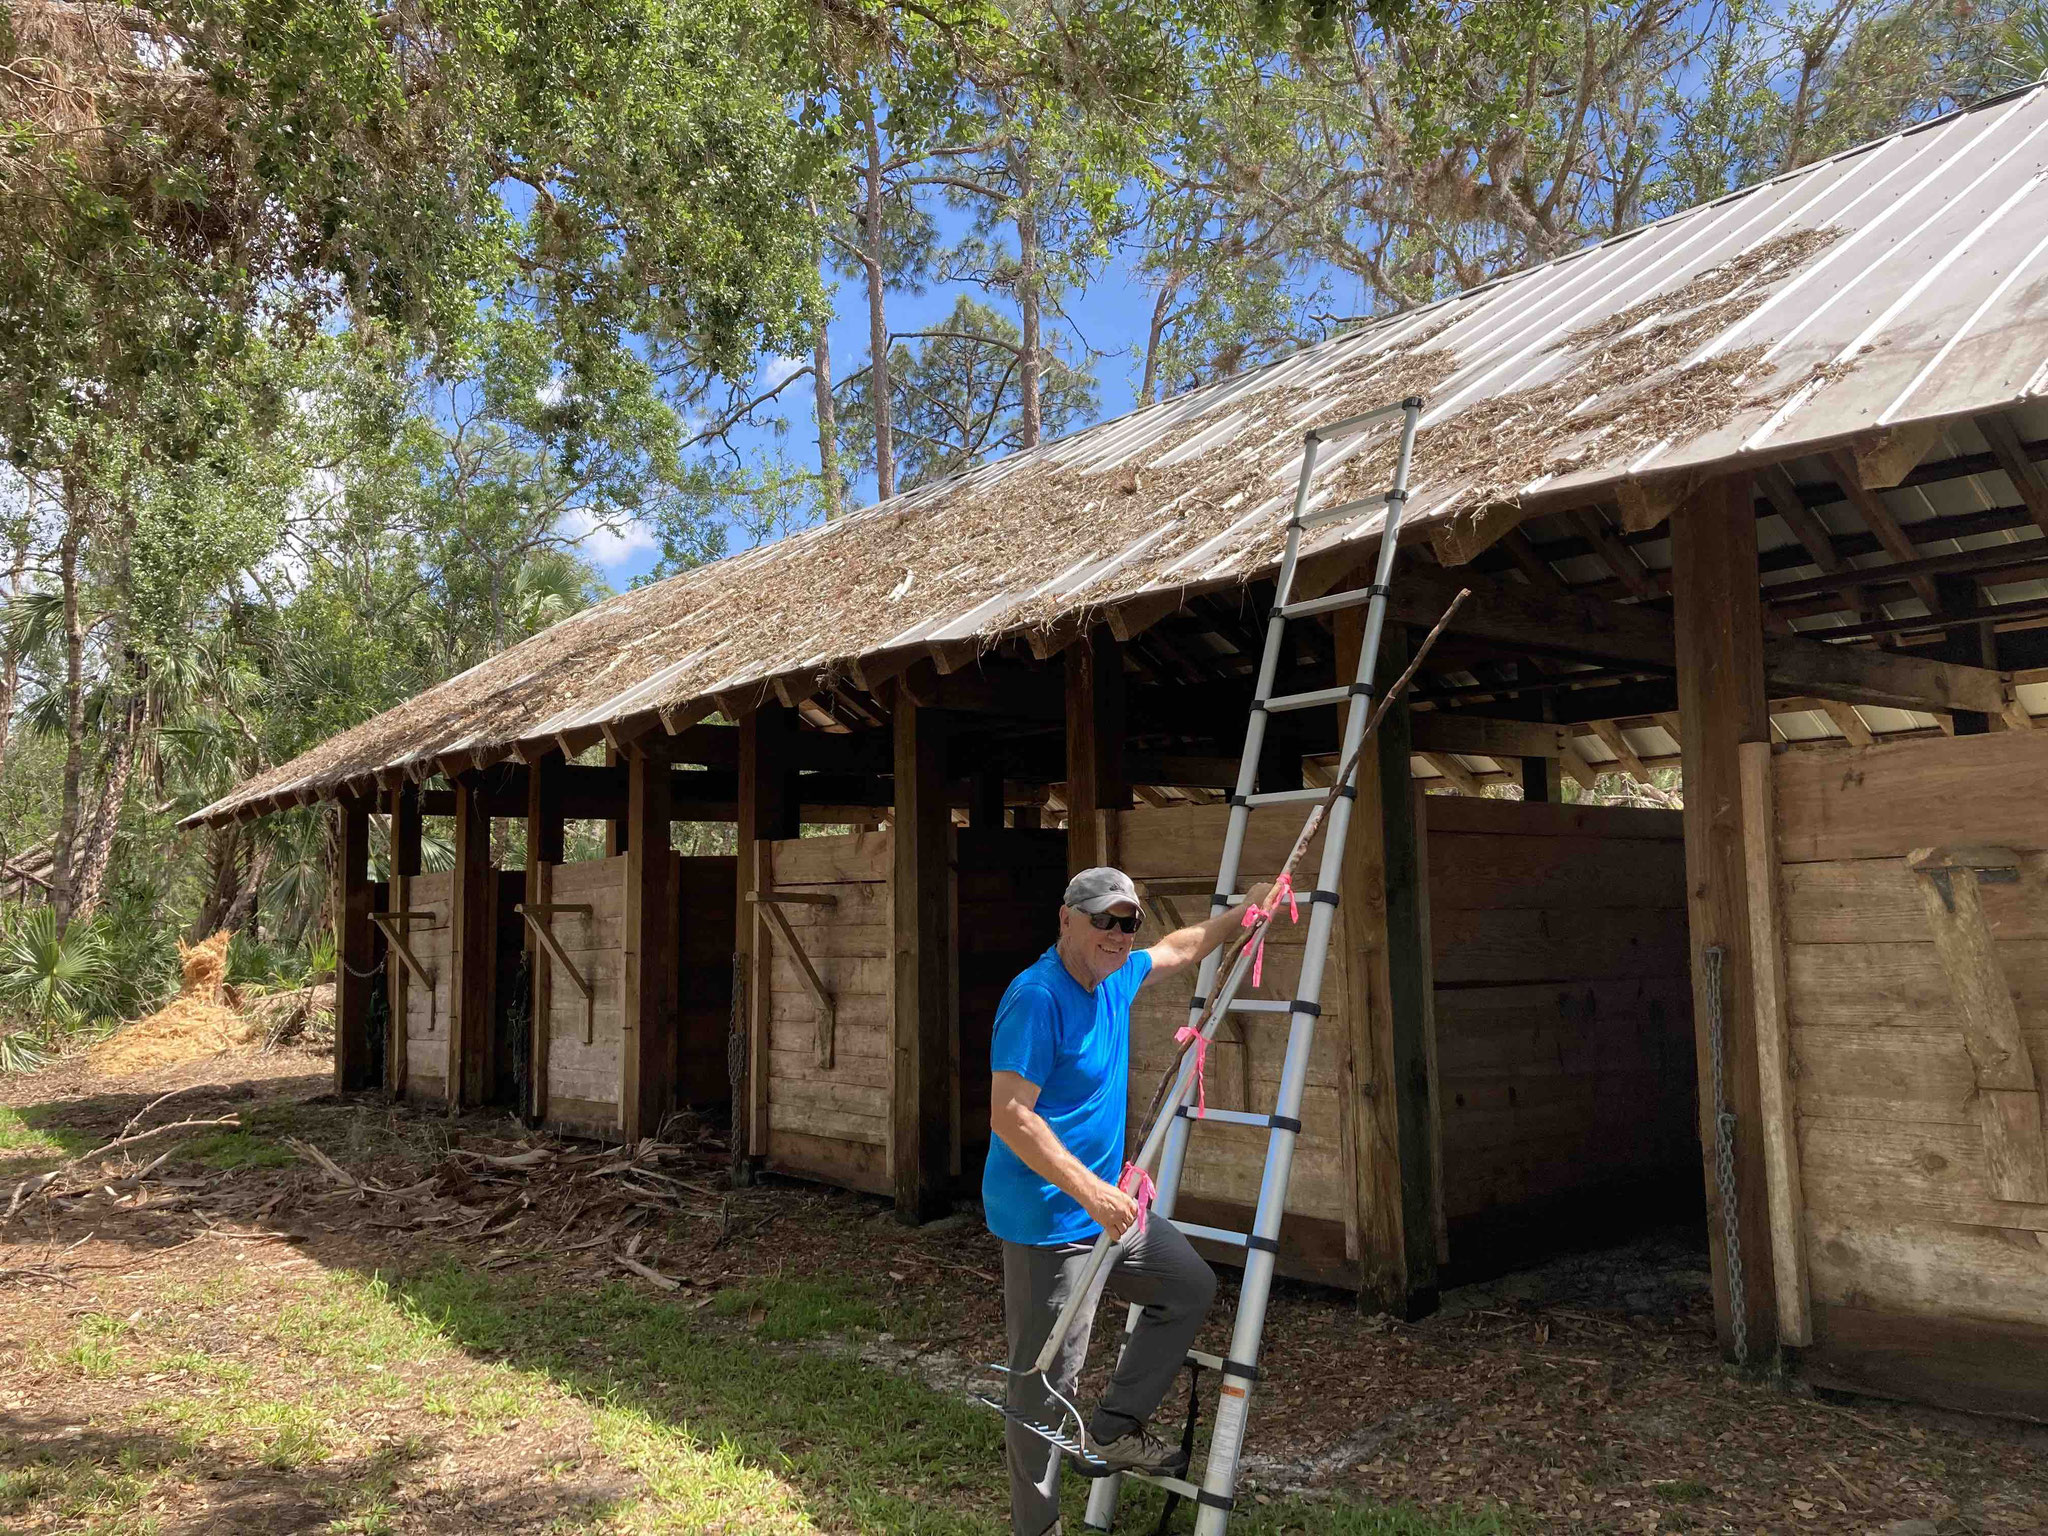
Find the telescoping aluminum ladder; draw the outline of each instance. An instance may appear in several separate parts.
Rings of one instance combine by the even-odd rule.
[[[1272,1114],[1211,1110],[1199,1118],[1268,1130],[1268,1150],[1251,1230],[1245,1234],[1177,1220],[1184,1234],[1245,1250],[1240,1297],[1227,1358],[1193,1352],[1190,1362],[1218,1373],[1219,1395],[1200,1483],[1169,1477],[1145,1478],[1197,1505],[1196,1536],[1222,1536],[1232,1509],[1301,1113],[1362,746],[1374,695],[1374,682],[1421,398],[1411,399],[1308,431],[1229,817],[1210,914],[1225,911],[1237,886],[1248,821],[1254,810],[1322,802],[1330,791],[1319,788],[1259,792],[1255,779],[1270,714],[1327,705],[1346,708],[1339,763],[1348,770],[1326,817],[1321,868],[1309,906],[1308,927],[1295,995],[1287,1000],[1237,999],[1251,956],[1241,954],[1228,976],[1217,976],[1223,950],[1212,951],[1201,966],[1189,1022],[1200,1025],[1211,989],[1223,985],[1221,1004],[1209,1012],[1209,1038],[1226,1012],[1286,1015],[1290,1032],[1276,1104]],[[1399,415],[1399,444],[1373,582],[1367,588],[1296,602],[1291,599],[1302,535],[1310,528],[1361,514],[1380,498],[1310,510],[1313,480],[1322,448],[1354,437]],[[1273,695],[1288,622],[1362,604],[1368,608],[1355,678],[1348,684],[1290,695]],[[1153,1216],[1171,1220],[1195,1121],[1195,1056],[1185,1056],[1168,1104],[1135,1160],[1143,1168],[1160,1156]],[[1094,1482],[1085,1520],[1092,1529],[1110,1530],[1122,1479],[1107,1475]],[[1141,1309],[1132,1306],[1126,1329],[1135,1328]]]

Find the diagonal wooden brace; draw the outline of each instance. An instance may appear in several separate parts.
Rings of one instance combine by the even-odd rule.
[[[429,910],[374,912],[369,914],[372,921],[384,933],[388,943],[411,975],[420,983],[426,994],[428,1011],[427,1034],[434,1034],[436,1023],[435,981],[409,947],[410,922],[435,918],[435,921],[422,921],[422,927],[429,928],[440,927],[439,913]]]
[[[2012,849],[1982,847],[1917,849],[1907,859],[1920,887],[1938,953],[1953,994],[1976,1078],[1976,1107],[1985,1147],[1991,1190],[1995,1199],[2048,1204],[2048,1112],[1982,904],[1979,881],[2010,882],[2020,878],[2021,857]]]
[[[820,1070],[831,1070],[835,1064],[836,1042],[836,1008],[832,995],[825,986],[780,907],[785,904],[833,906],[837,898],[821,893],[756,891],[747,893],[748,902],[756,904],[788,948],[819,1009],[819,1017],[815,1040],[815,1061]]]
[[[554,913],[565,912],[591,918],[595,908],[588,904],[536,904],[518,904],[514,910],[522,916],[554,963],[581,994],[585,1003],[583,1044],[594,1043],[594,988],[569,958],[552,931],[551,920]]]

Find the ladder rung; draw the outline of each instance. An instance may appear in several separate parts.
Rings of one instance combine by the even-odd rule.
[[[1292,526],[1305,529],[1329,522],[1354,517],[1367,510],[1384,505],[1386,498],[1382,495],[1349,502],[1340,503],[1306,512]]]
[[[1191,1349],[1186,1352],[1186,1360],[1207,1369],[1220,1372],[1225,1362],[1221,1356]]]
[[[1292,619],[1311,616],[1366,604],[1382,590],[1377,585],[1343,591],[1322,597],[1284,604],[1278,611],[1283,618]]]
[[[1292,1000],[1280,999],[1233,999],[1229,1005],[1230,1011],[1252,1013],[1290,1013],[1293,1009]]]
[[[1311,787],[1302,789],[1255,793],[1245,798],[1244,803],[1250,807],[1319,802],[1329,795],[1328,789]]]
[[[1185,1500],[1194,1501],[1199,1499],[1201,1491],[1196,1485],[1182,1478],[1138,1472],[1129,1475],[1160,1488]]]
[[[1261,1113],[1215,1109],[1202,1110],[1198,1113],[1194,1107],[1182,1105],[1179,1112],[1184,1117],[1197,1120],[1264,1128],[1269,1125],[1271,1116]]]
[[[1283,1129],[1299,1135],[1302,1123],[1297,1119],[1272,1114],[1218,1109],[1199,1109],[1195,1106],[1181,1105],[1177,1112],[1181,1117],[1199,1121],[1211,1121],[1263,1129]]]
[[[1424,402],[1420,396],[1413,396],[1401,401],[1326,425],[1311,429],[1310,436],[1323,443],[1333,443],[1341,441],[1374,422],[1404,413],[1411,408],[1419,410]]]
[[[1219,1228],[1173,1219],[1173,1224],[1187,1237],[1204,1239],[1237,1247],[1249,1247],[1250,1234]]]
[[[1343,703],[1355,695],[1365,692],[1354,685],[1345,685],[1288,695],[1276,696],[1265,701],[1263,707],[1269,714]]]

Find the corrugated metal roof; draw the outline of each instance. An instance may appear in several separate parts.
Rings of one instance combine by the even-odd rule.
[[[1532,508],[1590,502],[1625,481],[1773,459],[1877,429],[2006,408],[2048,392],[2048,81],[1788,174],[1424,309],[1386,319],[1291,356],[678,578],[617,596],[246,784],[193,819],[208,820],[457,751],[489,756],[514,746],[913,645],[988,636],[1159,591],[1254,576],[1270,566],[1308,427],[1427,385],[1409,517],[1454,553],[1458,520],[1506,497]],[[1386,445],[1363,437],[1329,455],[1328,497]],[[1316,548],[1376,535],[1380,512],[1318,534]],[[1685,344],[1619,373],[1614,358],[1643,338]],[[1540,466],[1518,485],[1493,483],[1499,463]]]

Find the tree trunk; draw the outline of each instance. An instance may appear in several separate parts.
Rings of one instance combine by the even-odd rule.
[[[1157,386],[1158,355],[1174,292],[1173,287],[1162,287],[1156,299],[1149,330],[1144,356],[1142,381],[1137,403],[1142,407],[1154,403]]]
[[[867,142],[867,162],[864,168],[863,256],[868,282],[871,358],[870,397],[872,403],[878,500],[887,500],[895,495],[895,467],[893,462],[892,397],[888,352],[889,334],[886,316],[883,221],[884,199],[883,153],[872,97],[865,106],[863,123]]]
[[[838,518],[843,512],[843,489],[839,472],[836,437],[836,414],[832,391],[832,362],[827,327],[820,323],[814,348],[815,411],[821,480],[827,521]]]
[[[100,794],[74,863],[72,882],[71,917],[78,921],[91,917],[104,897],[104,888],[128,788],[134,770],[141,727],[144,679],[139,662],[131,674],[132,688],[109,753]]]
[[[1015,223],[1019,245],[1019,277],[1017,294],[1022,333],[1019,375],[1020,391],[1020,443],[1026,449],[1039,445],[1042,433],[1041,380],[1041,323],[1038,260],[1040,254],[1029,147],[1012,141],[1012,151],[1018,195]]]
[[[187,944],[196,944],[221,929],[230,908],[240,894],[242,860],[245,849],[242,830],[237,824],[208,828],[206,846],[208,877],[207,893],[195,918],[185,935]]]
[[[60,930],[69,924],[73,906],[72,860],[79,824],[84,728],[83,667],[84,630],[78,593],[78,560],[82,535],[81,494],[69,473],[64,478],[64,530],[59,543],[59,561],[64,617],[66,748],[62,777],[60,821],[52,850],[51,897]]]
[[[271,845],[267,842],[258,842],[252,852],[248,868],[240,883],[240,888],[222,916],[220,926],[233,932],[252,926],[256,915],[261,886],[271,859]]]
[[[0,780],[4,780],[4,773],[11,736],[12,715],[18,691],[20,656],[11,640],[0,641]],[[7,596],[10,602],[20,596],[30,551],[30,539],[25,528],[15,548]]]

